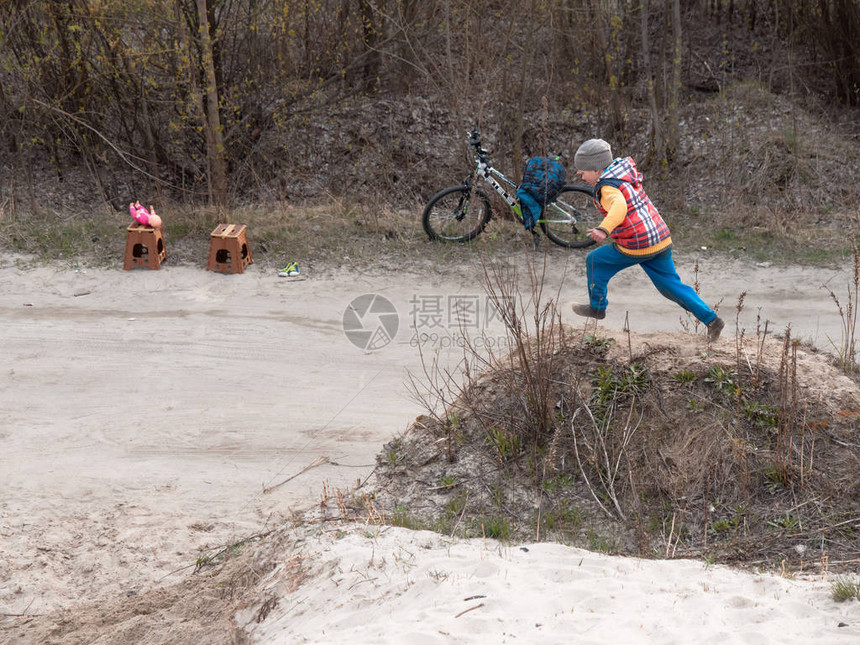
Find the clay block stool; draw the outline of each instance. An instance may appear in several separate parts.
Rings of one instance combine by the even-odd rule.
[[[253,262],[248,244],[245,225],[227,224],[219,224],[210,236],[210,248],[207,266],[207,270],[228,273],[242,273],[245,267]]]
[[[167,257],[161,229],[143,225],[135,221],[127,229],[127,236],[123,269],[130,270],[137,267],[141,267],[158,270],[162,262],[166,261]]]

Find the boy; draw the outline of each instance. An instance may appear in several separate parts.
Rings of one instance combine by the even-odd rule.
[[[608,303],[608,282],[617,272],[634,265],[640,265],[661,294],[690,312],[706,326],[709,343],[718,340],[725,323],[698,295],[693,288],[681,282],[672,258],[672,244],[669,229],[644,191],[642,184],[643,177],[631,157],[613,159],[610,145],[602,139],[591,139],[581,145],[575,155],[574,163],[578,177],[594,187],[594,201],[603,218],[599,226],[586,232],[598,245],[610,236],[615,244],[601,246],[590,252],[586,258],[589,304],[573,304],[573,311],[581,316],[603,319]]]

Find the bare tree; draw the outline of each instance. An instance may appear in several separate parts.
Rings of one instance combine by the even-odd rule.
[[[651,130],[649,140],[649,149],[644,163],[648,164],[655,160],[660,161],[665,157],[665,148],[661,118],[657,105],[654,76],[650,53],[649,22],[649,0],[641,0],[640,13],[640,28],[643,71],[646,80],[648,103],[651,120]]]
[[[196,0],[196,5],[199,23],[199,33],[202,71],[205,82],[205,108],[202,118],[206,142],[210,200],[217,206],[224,206],[227,195],[227,168],[223,136],[221,124],[219,95],[212,41],[210,30],[210,16],[206,0]]]
[[[681,21],[680,0],[671,0],[672,47],[671,66],[671,79],[668,96],[668,122],[666,148],[666,159],[671,164],[676,161],[680,139],[680,101],[682,58],[682,28]]]

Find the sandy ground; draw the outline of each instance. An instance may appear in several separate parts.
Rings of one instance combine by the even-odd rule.
[[[405,429],[423,409],[407,392],[407,373],[421,373],[420,339],[424,353],[453,368],[461,354],[450,343],[464,325],[502,339],[473,270],[305,272],[300,280],[288,280],[252,264],[242,275],[216,274],[199,267],[166,263],[160,271],[127,271],[37,265],[8,255],[0,264],[0,491],[0,615],[38,615],[73,604],[126,595],[175,580],[193,567],[201,548],[224,544],[278,523],[293,510],[317,503],[325,489],[346,488],[369,476],[382,444]],[[759,317],[780,333],[790,323],[793,335],[826,349],[842,335],[842,321],[823,283],[843,297],[849,281],[849,262],[840,270],[759,266],[711,258],[706,251],[675,255],[682,277],[692,283],[692,263],[699,258],[701,291],[708,302],[720,302],[729,340],[734,334],[738,296],[747,292],[739,326],[754,336]],[[634,331],[681,330],[683,312],[657,294],[642,272],[630,270],[613,280],[607,327],[621,330],[627,317]],[[399,327],[395,340],[373,351],[359,349],[344,332],[344,312],[365,293],[382,295],[394,306]],[[553,249],[548,256],[547,292],[558,296],[566,323],[579,324],[567,306],[584,295],[583,255]],[[360,316],[367,328],[389,325],[393,317]]]
[[[418,645],[528,643],[603,645],[607,643],[678,645],[693,643],[720,645],[853,645],[860,641],[860,602],[835,603],[831,596],[831,582],[818,576],[787,578],[769,574],[751,573],[691,560],[663,561],[611,556],[551,543],[503,546],[492,540],[452,540],[433,533],[387,528],[375,533],[351,530],[344,538],[329,531],[299,549],[312,566],[306,573],[310,579],[294,591],[283,590],[284,570],[275,571],[261,588],[277,592],[278,604],[259,624],[251,610],[238,617],[254,644],[291,645],[298,643],[414,643]]]

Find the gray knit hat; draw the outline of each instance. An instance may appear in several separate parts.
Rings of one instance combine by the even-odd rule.
[[[576,170],[581,171],[591,170],[598,171],[604,170],[613,160],[610,144],[601,139],[591,139],[584,142],[579,148],[575,154],[574,163]]]

